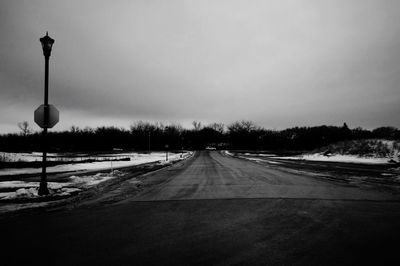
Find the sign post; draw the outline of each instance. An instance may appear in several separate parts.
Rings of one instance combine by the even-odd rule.
[[[35,111],[34,115],[35,121],[39,126],[43,128],[42,139],[42,147],[43,151],[42,164],[42,171],[40,184],[38,194],[41,195],[48,195],[49,193],[47,185],[46,167],[47,151],[47,128],[51,128],[58,122],[59,118],[59,113],[57,109],[53,106],[48,104],[48,87],[49,65],[49,58],[51,54],[51,50],[54,43],[54,39],[50,38],[46,31],[46,36],[40,38],[45,59],[45,73],[44,96],[44,104],[38,107]]]

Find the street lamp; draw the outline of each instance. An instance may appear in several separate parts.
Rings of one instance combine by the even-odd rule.
[[[42,172],[39,190],[38,193],[40,195],[48,195],[49,191],[47,187],[46,172],[47,142],[46,140],[49,116],[48,92],[48,84],[49,62],[49,58],[51,54],[52,47],[55,41],[55,40],[48,36],[48,32],[46,32],[46,36],[40,38],[41,46],[42,44],[43,54],[45,58],[45,73],[44,96],[44,124],[42,138],[43,151],[42,164]]]

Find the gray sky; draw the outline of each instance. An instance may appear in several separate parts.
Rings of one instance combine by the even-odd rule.
[[[163,1],[63,1],[1,0],[0,5],[0,133],[19,131],[16,123],[27,120],[34,129],[40,129],[33,123],[33,110],[43,102],[44,59],[39,40],[47,30],[55,42],[50,60],[50,102],[60,110],[60,122],[53,130],[67,130],[71,125],[86,126],[114,125],[127,127],[136,120],[176,122],[188,127],[193,120],[230,123],[236,120],[247,119],[267,128],[278,129],[295,126],[328,125],[342,125],[345,121],[351,127],[373,128],[386,125],[400,127],[400,0],[317,0],[237,1],[231,0]]]

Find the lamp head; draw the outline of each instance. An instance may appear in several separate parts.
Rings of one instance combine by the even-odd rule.
[[[50,56],[51,54],[52,47],[55,41],[55,40],[48,36],[48,32],[46,32],[46,36],[40,38],[40,43],[41,41],[44,56]]]

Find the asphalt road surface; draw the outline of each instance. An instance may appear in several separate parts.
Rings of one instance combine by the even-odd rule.
[[[398,255],[400,235],[400,196],[383,190],[324,179],[315,174],[295,173],[283,169],[270,167],[212,152],[203,151],[196,153],[194,157],[184,162],[141,178],[139,189],[137,179],[128,180],[76,206],[62,209],[34,211],[13,215],[6,215],[0,218],[0,232],[2,244],[1,261],[7,265],[33,263],[57,265],[361,265],[369,264],[382,265],[399,265],[400,259]]]

